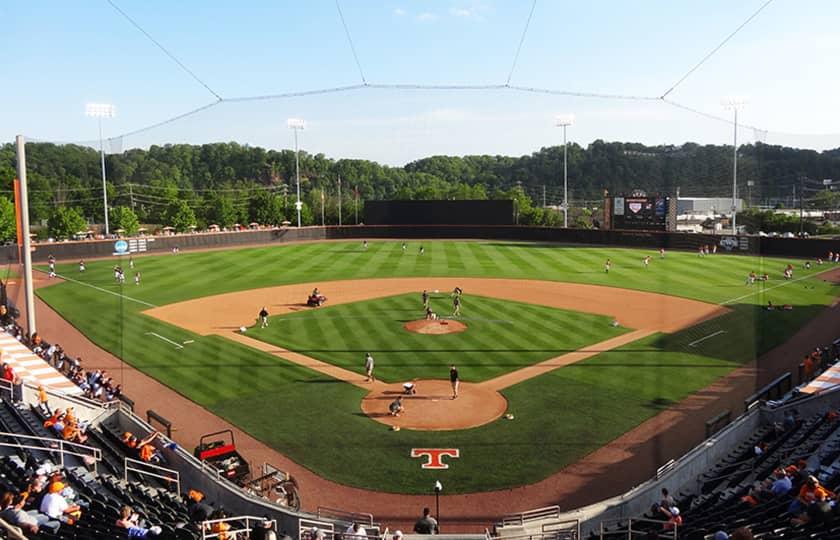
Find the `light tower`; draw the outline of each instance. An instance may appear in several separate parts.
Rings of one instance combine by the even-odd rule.
[[[100,147],[101,169],[103,196],[104,218],[105,233],[106,237],[110,235],[109,226],[107,192],[105,162],[104,149],[102,130],[102,118],[111,118],[115,116],[115,106],[111,104],[91,103],[87,103],[85,110],[86,116],[97,118],[98,122]]]
[[[564,156],[563,179],[563,201],[562,205],[564,221],[563,224],[564,228],[568,228],[568,201],[567,178],[567,127],[573,125],[574,121],[574,115],[570,114],[565,114],[556,116],[556,126],[563,128],[563,152]]]
[[[297,184],[297,200],[295,204],[297,212],[297,224],[300,229],[301,225],[301,210],[302,206],[300,190],[299,158],[298,135],[298,131],[305,129],[305,120],[297,118],[288,118],[287,123],[288,127],[294,131],[295,150],[296,182]]]

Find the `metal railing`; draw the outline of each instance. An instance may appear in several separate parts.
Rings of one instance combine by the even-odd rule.
[[[237,516],[220,519],[202,521],[201,525],[202,535],[202,540],[213,538],[218,538],[224,535],[228,537],[236,538],[239,533],[250,533],[256,525],[261,525],[265,522],[265,518],[261,517],[245,515],[246,516]],[[213,525],[222,523],[241,522],[244,520],[244,528],[233,528],[220,532],[212,532]],[[271,530],[276,531],[276,520],[269,520],[271,524]]]
[[[603,540],[605,534],[613,535],[627,533],[627,540],[632,540],[634,534],[647,534],[649,530],[633,530],[633,523],[652,523],[657,524],[663,527],[669,523],[668,521],[648,519],[646,518],[628,518],[626,519],[614,519],[602,521],[599,527],[599,540]],[[667,530],[663,529],[657,532],[657,538],[673,540],[679,539],[676,524],[673,529]],[[612,531],[605,531],[605,524],[616,523],[620,529]],[[620,525],[626,521],[627,525],[626,530]]]
[[[55,451],[59,452],[60,458],[60,466],[64,469],[64,458],[65,454],[75,456],[84,459],[92,459],[95,471],[97,463],[102,460],[102,453],[100,449],[81,444],[54,438],[25,435],[5,432],[0,432],[0,439],[4,438],[21,439],[31,441],[38,441],[46,444],[44,445],[24,444],[17,442],[0,441],[0,446],[38,451]],[[88,451],[82,454],[81,450]]]
[[[141,476],[149,476],[163,480],[170,484],[174,481],[176,488],[176,493],[180,493],[180,474],[178,471],[153,464],[127,457],[124,457],[124,481],[128,481],[129,471]],[[152,469],[155,471],[162,471],[163,474],[140,468],[138,466]],[[136,467],[131,465],[136,463]]]
[[[374,527],[373,515],[369,513],[353,512],[321,506],[318,506],[316,514],[318,519],[329,519],[339,521],[344,521],[354,523],[359,523],[364,526],[370,527]]]
[[[303,518],[298,521],[298,540],[314,540],[315,538],[313,531],[316,527],[319,531],[323,531],[326,539],[329,540],[333,540],[335,532],[334,523],[330,522],[312,520]]]
[[[501,519],[501,526],[523,526],[528,523],[552,518],[558,518],[560,514],[559,506],[555,506],[543,507],[505,516]]]

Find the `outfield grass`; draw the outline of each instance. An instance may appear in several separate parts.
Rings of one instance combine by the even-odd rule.
[[[89,262],[87,272],[80,275],[76,265],[59,265],[58,272],[83,283],[70,282],[38,290],[38,294],[96,343],[325,477],[353,485],[395,492],[426,493],[432,474],[407,457],[411,446],[458,446],[464,456],[446,472],[448,493],[509,487],[542,479],[656,414],[662,406],[679,400],[787,338],[837,295],[837,287],[811,276],[824,267],[805,272],[795,260],[797,281],[782,282],[780,273],[787,260],[718,254],[701,259],[694,254],[670,252],[663,262],[653,250],[572,247],[490,242],[424,242],[426,253],[420,257],[414,242],[404,254],[398,242],[374,241],[366,252],[359,243],[321,243],[136,258],[143,285],[114,285],[112,269],[117,259]],[[495,422],[479,428],[454,432],[387,432],[384,426],[363,416],[359,405],[365,391],[217,336],[202,337],[141,314],[143,309],[196,297],[280,284],[345,279],[415,276],[507,277],[587,283],[653,291],[717,303],[729,301],[734,312],[671,336],[658,335],[506,389],[504,393],[517,420]],[[750,270],[770,273],[771,282],[750,287],[743,282]],[[791,312],[766,312],[759,308],[768,301],[798,306]],[[146,333],[154,332],[176,341],[195,340],[181,350]],[[691,348],[687,344],[719,329],[727,332]],[[644,269],[641,260],[647,253],[655,256],[650,268]],[[609,257],[614,263],[609,276],[603,272],[603,261]],[[357,369],[362,357],[354,354],[346,360]]]
[[[271,317],[269,327],[249,329],[249,336],[364,374],[364,353],[369,352],[375,357],[377,378],[386,382],[397,382],[414,379],[446,379],[450,364],[457,364],[463,381],[480,382],[619,335],[630,330],[611,326],[611,319],[607,317],[472,295],[464,296],[461,321],[468,325],[467,332],[447,335],[425,335],[409,332],[402,327],[405,322],[422,318],[423,312],[419,294],[407,294]],[[435,313],[445,313],[452,310],[450,295],[433,295],[430,302]]]

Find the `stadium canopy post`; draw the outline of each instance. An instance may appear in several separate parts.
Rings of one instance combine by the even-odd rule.
[[[115,116],[115,105],[107,104],[87,103],[85,111],[86,116],[97,118],[98,122],[100,149],[101,172],[103,195],[104,221],[105,231],[106,238],[110,234],[109,223],[107,193],[105,164],[104,145],[102,133],[102,118],[111,118]]]
[[[28,337],[37,332],[36,325],[32,276],[31,244],[29,233],[29,213],[25,148],[25,141],[23,135],[17,135],[16,140],[17,163],[19,186],[19,200],[21,220],[19,224],[23,248],[23,266],[24,288]]]
[[[563,115],[558,115],[556,118],[556,125],[563,128],[563,152],[564,156],[563,167],[563,201],[562,205],[564,220],[563,227],[568,229],[568,200],[567,177],[567,127],[574,124],[574,115],[568,114]]]
[[[743,106],[746,102],[745,98],[735,97],[723,99],[722,104],[725,109],[731,109],[734,113],[733,126],[734,130],[733,135],[733,184],[731,213],[732,229],[732,234],[737,235],[736,215],[737,211],[737,140],[738,118],[738,109]]]
[[[295,204],[297,212],[297,225],[299,229],[301,226],[301,208],[302,206],[300,190],[299,152],[298,141],[298,131],[305,129],[305,122],[303,119],[295,118],[288,118],[287,123],[288,127],[293,130],[294,134],[295,148],[295,165],[297,189],[297,199]]]

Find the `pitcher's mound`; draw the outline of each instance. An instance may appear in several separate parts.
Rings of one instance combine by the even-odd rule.
[[[421,320],[411,321],[404,324],[404,328],[411,332],[422,334],[433,334],[438,335],[443,334],[460,333],[466,331],[467,327],[465,324],[459,321],[450,319],[440,319],[436,320]]]

